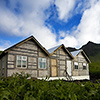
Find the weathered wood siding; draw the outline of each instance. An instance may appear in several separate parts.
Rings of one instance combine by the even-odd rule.
[[[75,76],[82,76],[89,75],[89,69],[87,60],[85,58],[81,52],[75,57],[74,61],[73,59],[72,71],[72,75]],[[78,62],[78,69],[75,69],[74,66],[74,62]],[[83,63],[86,63],[87,64],[86,69],[83,69]]]
[[[6,77],[7,65],[7,55],[3,56],[0,60],[0,76],[5,76]]]
[[[1,61],[2,61],[0,58],[0,78],[2,75],[2,66],[1,63],[2,65]]]
[[[66,60],[69,59],[70,61],[71,58],[68,54],[64,49],[63,47],[61,48],[55,52],[52,56],[52,58],[53,58],[57,59],[57,65],[58,73],[58,77],[65,77],[65,70],[67,65],[66,64]]]
[[[32,75],[32,77],[43,77],[47,75],[48,77],[49,73],[49,70],[48,72],[49,68],[48,69],[49,65],[49,59],[47,55],[33,40],[30,40],[26,42],[16,47],[15,47],[8,52],[8,57],[7,70],[8,68],[7,73],[8,77],[9,76],[13,74],[14,73],[19,72],[17,73],[23,72],[28,73]],[[20,68],[16,68],[16,61],[17,55],[26,56],[27,58],[27,67],[26,69]],[[42,69],[38,68],[38,59],[39,57],[44,58],[46,58],[46,69]]]

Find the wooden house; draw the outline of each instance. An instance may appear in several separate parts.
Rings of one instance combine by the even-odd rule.
[[[51,68],[51,73],[50,77],[51,75],[50,79],[58,79],[56,78],[63,79],[61,78],[65,79],[70,77],[67,77],[68,73],[66,73],[69,68],[70,66],[71,68],[71,62],[74,57],[72,55],[65,47],[62,43],[62,45],[54,47],[48,50],[48,51],[50,54],[50,62],[51,66],[50,64]],[[68,62],[70,62],[69,66],[68,67]]]
[[[76,76],[74,78],[80,76],[80,75],[84,75],[79,73],[83,72],[85,76],[86,75],[90,73],[87,72],[89,72],[88,67],[87,68],[88,71],[76,71],[81,69],[80,68],[80,67],[78,69],[74,69],[74,66],[75,62],[78,62],[80,66],[80,64],[78,59],[77,61],[77,57],[81,57],[80,54],[80,53],[74,57],[73,54],[68,51],[63,44],[55,47],[48,50],[47,50],[32,36],[22,41],[7,49],[2,52],[0,56],[0,76],[4,76],[7,77],[12,75],[12,74],[17,72],[18,73],[24,72],[25,73],[31,74],[31,76],[40,79],[45,78],[46,76],[50,77],[49,79],[68,79],[72,79],[72,75],[73,76]],[[82,55],[86,61],[87,66],[90,61],[89,60],[85,53],[82,51],[83,52]],[[81,64],[85,65],[84,63]]]
[[[89,80],[90,79],[89,74],[89,64],[87,63],[91,63],[91,62],[83,50],[76,50],[78,51],[74,51],[70,53],[74,56],[74,58],[72,62],[72,70],[71,68],[72,72],[72,75],[71,75],[74,80],[80,80],[85,79]]]
[[[13,75],[12,74],[17,72],[18,73],[22,72],[26,73],[31,74],[32,77],[44,77],[49,75],[49,54],[47,50],[32,36],[28,38],[7,49],[3,51],[1,55],[0,56],[0,70],[1,76],[4,75],[6,77]]]

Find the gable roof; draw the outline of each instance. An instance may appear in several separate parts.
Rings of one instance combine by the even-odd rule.
[[[62,47],[64,48],[66,52],[70,55],[71,58],[74,58],[70,52],[68,51],[64,45],[65,44],[61,44],[61,45],[56,46],[52,48],[48,49],[49,54],[50,52],[50,57],[52,55],[58,50]]]
[[[62,45],[57,45],[59,46],[56,46],[47,50],[49,51],[47,52],[51,53],[55,51],[55,50],[61,46]]]
[[[75,51],[71,52],[71,53],[74,57],[79,54],[81,50],[79,50]]]
[[[18,46],[28,41],[29,40],[33,39],[40,48],[48,55],[49,55],[49,52],[36,40],[35,37],[31,36],[27,38],[16,44],[10,47],[3,51],[0,55],[1,56],[9,51],[13,48]]]
[[[74,51],[70,53],[75,57],[81,52],[82,52],[85,57],[90,64],[91,62],[85,53],[81,48],[80,50]]]

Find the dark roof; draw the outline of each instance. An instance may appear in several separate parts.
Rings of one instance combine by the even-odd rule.
[[[4,50],[0,55],[0,57],[7,53],[9,51],[13,48],[20,45],[29,40],[33,39],[40,48],[48,55],[49,55],[49,52],[36,40],[35,37],[31,36],[27,38],[16,44]]]

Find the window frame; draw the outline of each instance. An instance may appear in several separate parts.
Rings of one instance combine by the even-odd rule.
[[[47,63],[46,58],[39,57],[38,60],[38,68],[40,69],[46,69],[46,61]],[[43,59],[41,60],[45,59],[45,68],[43,68],[43,60],[42,63],[42,67],[40,68],[39,59]]]
[[[17,55],[16,58],[16,68],[21,68],[26,69],[27,67],[27,57],[28,56]],[[18,59],[17,58],[19,56],[21,57],[21,67],[17,67],[18,64],[17,63]],[[23,61],[25,61],[26,61],[26,67],[23,67],[23,63],[22,65]],[[26,59],[24,60],[23,57],[26,57]]]
[[[74,67],[75,70],[78,70],[78,65],[80,65],[78,63],[79,62],[74,62]],[[75,67],[76,66],[77,66],[77,68]],[[78,64],[76,64],[75,63],[76,63]]]

